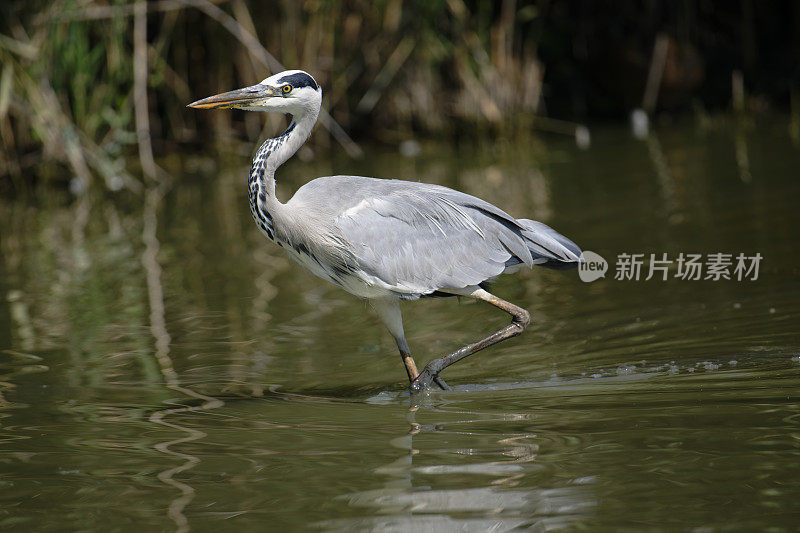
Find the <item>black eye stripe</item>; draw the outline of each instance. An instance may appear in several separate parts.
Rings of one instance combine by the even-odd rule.
[[[312,77],[306,73],[301,72],[299,73],[295,73],[285,76],[278,80],[278,83],[288,83],[293,88],[310,87],[317,91],[318,85]]]

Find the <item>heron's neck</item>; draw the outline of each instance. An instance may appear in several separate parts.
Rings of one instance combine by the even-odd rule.
[[[290,126],[279,136],[265,141],[258,150],[252,164],[248,184],[251,213],[257,224],[270,240],[275,240],[275,213],[282,205],[276,196],[275,177],[275,170],[293,155],[303,144],[307,139],[316,121],[318,109],[307,114],[294,116]]]
[[[279,166],[292,157],[308,138],[315,123],[318,115],[318,110],[304,114],[299,114],[294,116],[292,121],[288,127],[280,136],[266,140],[258,150],[252,164],[250,175],[250,188],[252,193],[255,185],[270,198],[275,199],[275,172]]]

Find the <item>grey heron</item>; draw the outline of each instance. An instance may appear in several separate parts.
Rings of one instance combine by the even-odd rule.
[[[570,240],[541,222],[514,218],[496,206],[478,198],[443,186],[418,182],[343,175],[316,178],[299,188],[291,199],[283,204],[276,196],[275,171],[306,142],[321,110],[322,90],[312,76],[297,69],[274,74],[255,85],[194,101],[189,107],[203,109],[239,109],[290,114],[293,120],[280,136],[265,141],[256,152],[248,178],[250,212],[261,231],[307,269],[360,298],[367,299],[396,342],[413,392],[434,387],[448,388],[439,373],[452,364],[480,350],[521,333],[530,324],[529,312],[488,292],[486,283],[499,275],[522,266],[538,265],[557,269],[577,266],[582,251]],[[444,295],[466,296],[487,302],[511,315],[511,324],[486,337],[429,363],[419,372],[404,334],[400,305],[401,301]]]

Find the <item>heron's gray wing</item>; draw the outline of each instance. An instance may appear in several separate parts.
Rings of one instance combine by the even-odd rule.
[[[457,289],[479,284],[502,273],[508,266],[523,263],[529,266],[551,260],[572,261],[571,252],[543,228],[559,235],[543,224],[526,221],[518,221],[497,207],[475,197],[440,186],[396,180],[371,180],[362,187],[354,187],[359,190],[333,222],[361,271],[395,291],[408,294],[427,294],[438,290]]]

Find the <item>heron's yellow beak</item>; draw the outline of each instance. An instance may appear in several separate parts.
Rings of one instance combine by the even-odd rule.
[[[241,108],[258,107],[260,103],[266,99],[282,95],[278,88],[258,84],[252,86],[239,89],[208,97],[191,103],[187,107],[199,109],[222,109]]]

